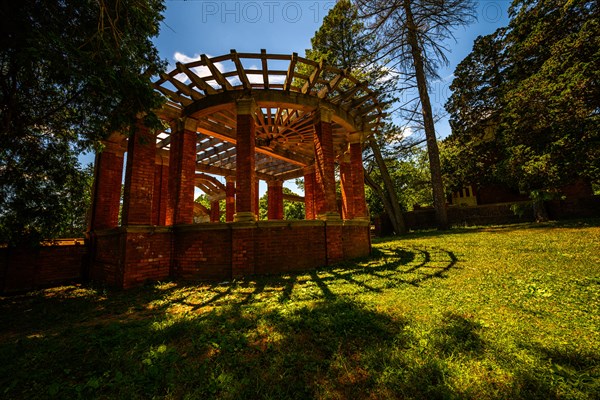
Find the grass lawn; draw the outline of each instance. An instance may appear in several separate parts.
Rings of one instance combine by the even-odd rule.
[[[193,284],[166,282],[124,292],[78,286],[69,286],[0,299],[0,399],[72,398],[309,399],[411,399],[600,399],[600,219],[562,223],[530,224],[416,233],[404,237],[376,240],[372,258],[300,274],[252,278],[230,282]]]

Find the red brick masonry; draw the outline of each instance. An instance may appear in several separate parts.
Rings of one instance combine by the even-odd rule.
[[[32,249],[0,248],[0,293],[15,293],[38,288],[54,286],[61,284],[80,281],[83,275],[88,253],[88,247],[84,243],[83,239],[68,239],[53,241]]]
[[[367,221],[271,221],[184,225],[169,227],[140,226],[119,228],[96,233],[95,255],[91,267],[90,278],[117,287],[128,288],[140,285],[147,281],[153,281],[170,278],[223,280],[255,274],[270,274],[305,270],[359,257],[368,256],[370,252],[369,226]]]

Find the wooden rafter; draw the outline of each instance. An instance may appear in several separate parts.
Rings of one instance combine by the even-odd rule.
[[[316,67],[311,74],[309,78],[303,86],[301,90],[302,93],[305,94],[310,93],[310,92],[315,85],[324,66],[324,62],[322,59],[321,61]]]
[[[269,89],[269,75],[267,59],[267,54],[265,49],[261,49],[261,59],[263,78],[263,84],[265,89]]]
[[[290,91],[291,87],[294,77],[295,69],[298,58],[298,54],[294,52],[291,59],[289,67],[287,72],[286,77],[284,84],[283,90],[288,91]]]
[[[208,84],[201,78],[192,71],[184,64],[178,62],[176,65],[177,69],[188,77],[195,86],[202,90],[208,95],[216,94],[217,92],[213,87]]]
[[[247,90],[251,88],[250,82],[241,62],[239,57],[236,51],[232,49],[231,52],[232,59],[236,67],[237,73],[239,79],[242,84],[243,88]]]
[[[202,54],[201,59],[209,69],[212,75],[218,84],[225,90],[233,90],[232,86],[210,59],[204,54]]]
[[[161,77],[172,84],[182,93],[190,97],[194,100],[199,100],[204,97],[199,92],[194,90],[188,86],[184,83],[173,77],[163,73],[161,73]]]

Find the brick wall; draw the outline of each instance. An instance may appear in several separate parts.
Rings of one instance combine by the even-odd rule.
[[[472,207],[447,207],[449,225],[465,225],[469,226],[478,225],[501,224],[524,222],[533,220],[533,212],[525,211],[524,215],[520,217],[511,210],[512,203],[500,204],[484,205]],[[435,216],[435,212],[433,208],[403,213],[407,229],[427,229],[436,227]],[[523,207],[528,207],[529,202],[521,202]]]
[[[355,224],[352,222],[347,222],[344,227],[342,238],[344,259],[351,259],[361,257],[365,257],[369,255],[371,250],[370,231],[367,222],[360,224]]]
[[[146,281],[162,280],[169,277],[190,280],[202,279],[223,280],[255,274],[266,274],[305,270],[368,255],[370,250],[368,221],[316,221],[276,221],[242,222],[223,224],[197,224],[166,227],[137,226],[107,231],[96,235],[95,257],[90,274],[92,279],[114,286],[125,288],[141,285]]]
[[[126,228],[121,234],[121,244],[125,250],[122,255],[123,263],[123,288],[127,288],[141,285],[147,281],[155,281],[167,279],[171,274],[172,243],[170,230],[166,228]]]
[[[70,239],[68,240],[58,240],[51,243],[47,243],[37,248],[31,249],[0,248],[0,293],[11,293],[81,281],[83,269],[88,253],[87,248],[84,244],[83,239]]]
[[[175,236],[173,258],[173,275],[185,279],[200,279],[223,280],[231,278],[231,232],[227,224],[213,224],[209,225],[201,224],[175,228]]]
[[[94,258],[90,264],[89,277],[92,281],[98,282],[102,282],[110,286],[122,286],[121,255],[121,243],[119,229],[112,230],[103,232],[92,236],[92,253]]]
[[[304,270],[320,266],[326,265],[326,251],[324,237],[324,224],[320,221],[310,222],[306,221],[292,222],[288,221],[279,223],[258,223],[255,239],[256,256],[255,263],[255,274],[268,274]]]
[[[534,219],[530,201],[520,201],[522,202],[482,205],[471,207],[448,207],[448,217],[451,225],[464,225],[471,226],[475,225],[506,224],[533,221]],[[564,200],[554,200],[545,202],[550,219],[557,220],[576,218],[600,217],[600,196],[589,196]],[[421,229],[436,228],[434,209],[423,209],[404,213],[405,222],[408,229]],[[376,226],[377,234],[382,236],[391,234],[391,226],[386,215],[382,215]],[[515,204],[524,211],[521,216],[515,214],[511,208]]]

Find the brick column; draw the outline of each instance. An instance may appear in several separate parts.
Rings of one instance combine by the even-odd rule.
[[[235,177],[231,176],[227,176],[226,179],[226,222],[231,222],[234,220],[235,208],[235,195],[236,191],[235,184]]]
[[[167,216],[169,208],[168,205],[169,199],[168,195],[169,161],[169,155],[164,153],[162,154],[157,154],[155,160],[154,190],[153,194],[152,213],[152,225],[165,226],[167,223]]]
[[[283,181],[268,181],[268,220],[284,220],[283,192]]]
[[[314,125],[315,165],[315,183],[316,213],[318,218],[323,220],[340,219],[337,209],[335,182],[334,151],[333,146],[332,125],[331,121],[332,111],[326,108],[320,108],[316,113]]]
[[[259,184],[259,180],[257,177],[255,183],[254,211],[257,220],[259,219],[260,213],[260,209]]]
[[[122,217],[123,225],[152,225],[152,200],[153,194],[155,161],[156,151],[156,137],[154,133],[139,120],[133,127],[133,132],[130,136],[128,142],[128,150],[126,170]]]
[[[305,220],[312,220],[316,219],[315,208],[315,171],[314,166],[309,166],[304,168],[304,181],[305,203]]]
[[[364,170],[362,158],[362,146],[360,142],[350,143],[350,164],[352,172],[353,200],[352,199],[353,207],[353,218],[358,219],[368,219],[369,215],[366,203],[364,184]]]
[[[193,224],[194,198],[195,175],[196,159],[196,127],[197,121],[190,118],[185,118],[180,120],[175,121],[172,128],[170,147],[169,188],[169,205],[172,210],[172,224]]]
[[[219,200],[214,200],[209,204],[211,204],[210,213],[210,221],[213,222],[220,222],[220,204]]]
[[[349,220],[354,218],[354,184],[351,165],[349,158],[349,156],[344,156],[340,161],[340,174],[341,202],[342,220]]]
[[[105,142],[103,151],[96,154],[93,200],[89,230],[97,230],[113,228],[118,226],[118,217],[120,204],[121,186],[123,169],[124,153],[125,149],[119,144],[111,142]]]
[[[236,152],[236,213],[234,217],[234,221],[243,222],[241,221],[256,221],[255,208],[256,195],[255,156],[255,129],[254,112],[255,104],[253,99],[244,98],[236,101],[237,115]]]

